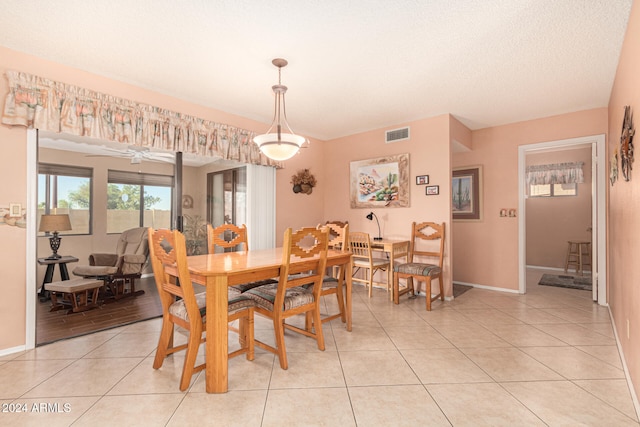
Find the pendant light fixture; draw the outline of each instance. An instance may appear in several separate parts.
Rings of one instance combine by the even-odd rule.
[[[277,161],[284,161],[294,156],[302,145],[306,142],[306,138],[295,134],[291,129],[287,121],[286,115],[285,94],[288,88],[281,84],[281,69],[289,63],[286,60],[281,58],[272,59],[272,64],[278,68],[279,80],[277,85],[271,86],[275,96],[275,106],[274,117],[271,125],[265,134],[258,135],[252,139],[267,157]]]

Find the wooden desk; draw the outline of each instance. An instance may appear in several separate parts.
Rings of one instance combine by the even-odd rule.
[[[211,393],[225,393],[228,388],[228,327],[227,314],[228,294],[227,287],[234,285],[277,277],[279,276],[282,259],[282,248],[245,251],[192,256],[188,257],[189,270],[193,281],[206,286],[206,300],[207,310],[206,321],[207,337],[205,346],[206,364],[206,392]],[[333,250],[328,250],[327,266],[340,265],[346,267],[346,304],[347,330],[352,331],[352,300],[351,296],[352,286],[351,276],[352,266],[352,253]],[[167,268],[167,274],[177,275],[175,268]]]
[[[45,284],[53,281],[55,265],[59,265],[61,280],[69,280],[69,276],[66,264],[72,262],[78,262],[78,258],[71,256],[63,256],[57,259],[41,258],[37,259],[38,264],[47,266],[41,289],[39,293],[40,301],[43,302],[49,298],[48,293],[45,289]]]
[[[382,240],[371,240],[371,246],[372,250],[377,250],[389,254],[390,266],[387,273],[388,284],[392,290],[389,294],[391,300],[393,300],[393,268],[396,258],[407,257],[409,252],[410,240],[388,239],[383,238]]]

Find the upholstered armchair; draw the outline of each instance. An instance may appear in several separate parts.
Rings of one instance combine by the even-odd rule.
[[[89,255],[89,265],[79,265],[72,271],[75,276],[99,278],[104,279],[107,289],[111,291],[113,297],[117,299],[128,296],[139,295],[145,291],[135,291],[135,279],[140,278],[148,256],[148,245],[147,228],[141,227],[127,230],[122,233],[118,241],[115,253],[93,253]]]

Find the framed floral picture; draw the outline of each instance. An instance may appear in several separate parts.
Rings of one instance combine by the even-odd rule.
[[[350,204],[352,208],[397,207],[409,207],[409,154],[400,154],[386,157],[350,162]]]
[[[480,166],[462,168],[453,170],[452,175],[452,211],[454,220],[481,220],[482,200],[482,168]]]

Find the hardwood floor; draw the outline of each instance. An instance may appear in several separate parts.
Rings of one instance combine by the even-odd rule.
[[[145,290],[144,294],[104,304],[98,308],[84,312],[69,314],[64,310],[50,312],[51,302],[36,302],[36,345],[41,345],[64,339],[154,318],[162,316],[162,309],[153,277],[140,279],[136,283],[136,290]]]

